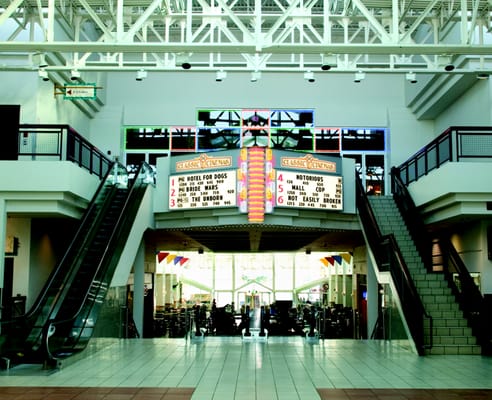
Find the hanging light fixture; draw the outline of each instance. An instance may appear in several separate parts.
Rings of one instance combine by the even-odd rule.
[[[219,82],[223,81],[227,76],[227,72],[223,70],[220,70],[216,72],[216,81]]]
[[[314,73],[311,71],[309,70],[304,73],[304,79],[311,83],[314,83],[315,81]]]
[[[81,78],[81,72],[76,69],[72,69],[71,74],[71,78],[69,78],[73,81],[78,80]]]
[[[417,81],[416,74],[413,72],[408,72],[406,75],[406,80],[410,82],[411,83],[417,83]]]
[[[336,68],[338,63],[337,56],[333,54],[322,54],[321,58],[322,56],[321,70],[326,71],[328,71],[333,68]]]
[[[261,71],[254,71],[251,73],[251,77],[250,81],[253,82],[257,82],[260,78],[261,80]]]
[[[359,71],[355,73],[354,81],[355,83],[359,83],[363,80],[365,79],[365,72]]]
[[[49,81],[49,77],[47,72],[44,68],[40,68],[38,71],[38,74],[40,78],[44,81]]]
[[[147,78],[147,71],[143,69],[141,69],[137,71],[136,78],[137,81],[141,81]]]

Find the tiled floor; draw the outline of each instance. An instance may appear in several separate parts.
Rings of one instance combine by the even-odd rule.
[[[398,344],[379,341],[321,340],[317,343],[308,343],[301,337],[280,338],[271,336],[267,342],[244,342],[238,337],[231,338],[207,337],[202,343],[181,339],[145,339],[121,340],[59,371],[50,373],[31,367],[16,368],[0,373],[0,395],[9,389],[20,387],[104,388],[107,395],[109,388],[165,388],[185,388],[181,394],[175,393],[169,399],[187,399],[193,389],[192,400],[314,400],[383,399],[387,400],[410,399],[468,399],[492,399],[492,358],[479,356],[433,356],[419,357]],[[131,394],[115,393],[107,399],[122,400],[152,399],[167,400],[162,393],[140,398],[134,390]],[[67,399],[88,400],[105,399],[100,397],[50,397],[57,400]],[[0,397],[0,400],[13,400],[21,397]],[[30,396],[21,398],[35,400],[39,398]],[[465,391],[461,389],[482,389],[473,391]]]

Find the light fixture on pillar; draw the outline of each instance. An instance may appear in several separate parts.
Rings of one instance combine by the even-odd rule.
[[[147,71],[143,70],[145,69],[141,69],[137,71],[136,78],[137,81],[141,81],[147,78]]]
[[[452,57],[448,55],[441,55],[437,56],[437,64],[439,68],[443,68],[445,71],[449,72],[454,71],[455,67],[452,62]]]
[[[220,70],[216,72],[216,81],[219,82],[223,81],[227,76],[227,72],[223,70]]]
[[[72,69],[71,74],[70,80],[71,79],[73,81],[79,80],[81,77],[81,72],[76,69]]]
[[[476,78],[479,80],[485,80],[489,78],[489,74],[485,72],[479,72],[478,74],[477,72]]]
[[[408,72],[406,75],[406,80],[410,82],[411,83],[417,83],[417,81],[416,74],[413,72]]]
[[[322,58],[321,69],[324,71],[328,71],[333,68],[336,68],[338,63],[337,56],[332,54],[322,54]]]
[[[315,82],[314,73],[311,71],[309,70],[304,73],[304,79],[309,82],[311,83]]]
[[[354,81],[355,83],[359,83],[363,80],[365,79],[365,73],[361,71],[359,71],[355,73]]]

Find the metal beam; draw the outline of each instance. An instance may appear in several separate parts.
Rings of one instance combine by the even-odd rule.
[[[77,42],[22,42],[0,42],[0,52],[58,51],[63,52],[94,52],[127,53],[158,52],[166,52],[177,53],[181,52],[238,54],[242,53],[277,54],[314,54],[331,53],[335,54],[404,55],[485,55],[492,56],[492,45],[427,44],[367,44],[363,43],[333,44],[328,45],[320,44],[275,44],[267,46],[260,53],[254,44],[230,43],[211,44],[207,43],[156,43],[152,42],[142,43]]]
[[[3,23],[9,19],[21,4],[22,4],[24,0],[13,0],[6,9],[0,16],[0,27],[1,27]]]

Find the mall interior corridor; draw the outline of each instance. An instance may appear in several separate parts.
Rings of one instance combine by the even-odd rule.
[[[203,341],[165,338],[153,339],[110,340],[87,357],[54,372],[42,371],[39,366],[21,366],[0,373],[0,400],[70,399],[85,400],[169,400],[173,399],[214,400],[283,400],[414,399],[465,400],[492,399],[492,359],[481,356],[434,356],[420,357],[395,341],[335,340],[323,340],[308,342],[302,337],[271,337],[266,341],[244,341],[239,337],[206,337]]]

